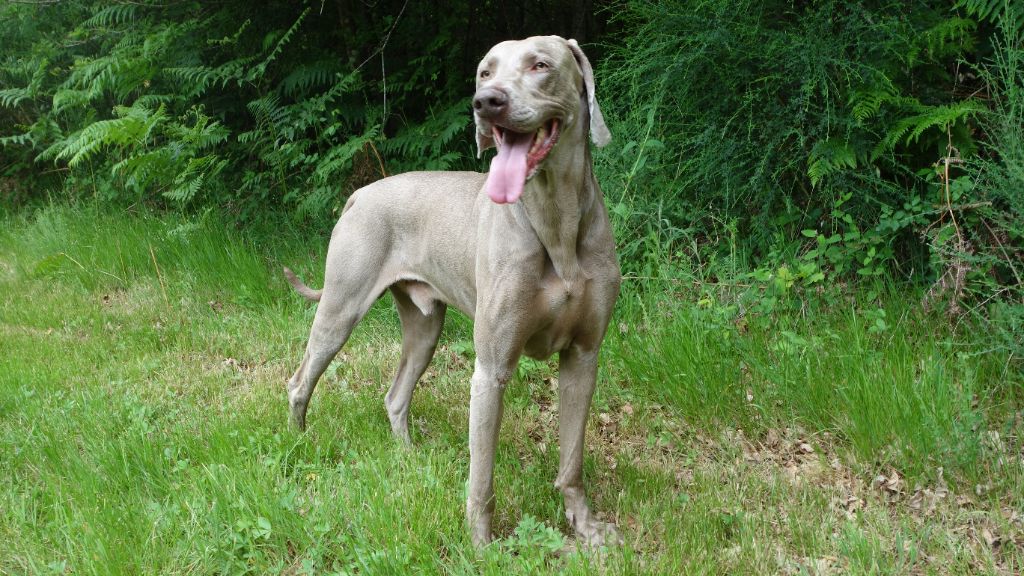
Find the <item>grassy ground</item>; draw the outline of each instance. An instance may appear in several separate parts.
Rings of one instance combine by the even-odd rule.
[[[324,240],[269,229],[253,238],[228,230],[212,217],[183,219],[97,212],[90,208],[50,208],[25,218],[8,217],[0,234],[0,404],[0,574],[271,573],[303,574],[512,573],[760,574],[1019,573],[1024,567],[1024,454],[1021,442],[1022,381],[1012,360],[970,344],[966,330],[922,317],[893,294],[882,308],[852,302],[798,314],[741,313],[678,284],[658,298],[625,294],[607,342],[588,438],[586,469],[592,501],[622,528],[627,545],[600,553],[564,552],[566,525],[553,481],[558,466],[553,363],[523,362],[520,381],[508,390],[497,469],[499,543],[477,553],[463,528],[468,383],[472,364],[471,326],[452,314],[437,354],[412,403],[414,450],[400,448],[391,438],[382,400],[398,358],[400,331],[389,299],[379,302],[321,382],[309,412],[310,429],[302,435],[287,428],[284,383],[301,356],[313,309],[288,290],[275,271],[286,262],[318,285]]]

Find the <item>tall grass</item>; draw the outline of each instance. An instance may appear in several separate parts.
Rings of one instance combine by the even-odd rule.
[[[173,277],[177,283],[240,303],[266,305],[275,298],[271,295],[280,289],[279,276],[270,269],[255,245],[213,211],[207,211],[198,217],[111,213],[94,203],[70,208],[52,208],[9,218],[3,238],[15,258],[15,274],[38,278],[51,278],[89,290],[106,289],[125,289],[141,279],[155,279],[166,293],[165,279]],[[287,245],[287,241],[268,234],[261,237],[264,249]],[[292,243],[296,240],[294,229],[289,229]]]
[[[1020,403],[1019,377],[1007,370],[1005,355],[990,355],[980,345],[968,346],[944,328],[941,319],[922,317],[912,301],[894,300],[884,309],[855,306],[807,318],[790,316],[735,321],[716,310],[690,305],[663,304],[615,340],[615,356],[632,384],[680,411],[689,420],[714,428],[736,426],[761,434],[774,427],[798,425],[806,430],[827,431],[848,442],[862,459],[883,458],[911,474],[923,474],[940,467],[978,480],[978,466],[986,414],[1008,423],[1014,418],[1012,411],[991,412],[994,403],[1009,400],[1013,406]],[[878,318],[881,310],[892,323],[876,324],[866,317]]]

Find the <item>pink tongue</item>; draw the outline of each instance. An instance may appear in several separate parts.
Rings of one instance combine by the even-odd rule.
[[[504,133],[503,142],[492,161],[486,184],[487,193],[493,202],[500,204],[517,202],[523,191],[527,174],[527,156],[533,140],[533,134],[517,133],[507,130]]]

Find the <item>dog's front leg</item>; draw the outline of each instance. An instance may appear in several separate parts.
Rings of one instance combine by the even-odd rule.
[[[495,504],[493,482],[495,457],[503,409],[503,394],[511,372],[504,366],[499,369],[491,363],[478,358],[475,365],[471,388],[469,427],[470,469],[466,511],[471,538],[474,545],[483,546],[492,540],[491,525]]]
[[[622,539],[614,525],[600,521],[594,515],[588,505],[583,480],[583,460],[586,422],[596,384],[598,350],[582,350],[575,345],[560,353],[559,382],[559,422],[560,464],[555,486],[563,493],[566,517],[582,544],[588,547],[621,544]]]

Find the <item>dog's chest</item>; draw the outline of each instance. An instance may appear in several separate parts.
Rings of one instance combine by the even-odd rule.
[[[534,301],[534,305],[537,316],[536,330],[527,341],[524,352],[527,356],[539,359],[547,358],[556,352],[566,349],[581,332],[590,329],[594,320],[605,312],[594,309],[593,286],[591,281],[581,281],[575,286],[567,286],[565,282],[555,274],[545,276]]]

